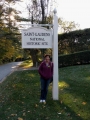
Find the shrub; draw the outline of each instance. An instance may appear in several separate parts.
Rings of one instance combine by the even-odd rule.
[[[59,55],[58,60],[59,58],[58,63],[59,61],[59,67],[70,66],[72,65],[76,65],[80,64],[78,65],[82,64],[86,64],[90,63],[90,51],[80,51],[82,52],[72,53],[74,54],[63,55]]]

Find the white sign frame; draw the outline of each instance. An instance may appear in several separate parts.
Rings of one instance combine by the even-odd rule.
[[[22,48],[52,48],[52,29],[48,29],[44,27],[40,27],[36,26],[38,27],[31,27],[27,29],[22,30]]]

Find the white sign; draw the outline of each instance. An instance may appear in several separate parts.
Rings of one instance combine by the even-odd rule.
[[[45,27],[32,27],[26,30],[22,30],[22,48],[52,48],[52,30],[44,28]]]

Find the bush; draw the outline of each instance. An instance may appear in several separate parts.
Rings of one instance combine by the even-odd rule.
[[[82,51],[80,52],[66,55],[60,55],[58,59],[60,60],[58,60],[59,62],[59,67],[69,66],[76,65],[80,64],[78,65],[82,64],[86,64],[90,63],[90,51]]]
[[[16,58],[15,61],[16,62],[24,61],[26,59],[19,57],[21,58]]]

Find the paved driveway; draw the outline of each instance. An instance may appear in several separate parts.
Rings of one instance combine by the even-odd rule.
[[[5,77],[15,70],[16,67],[20,64],[22,63],[20,62],[12,62],[7,64],[1,65],[0,66],[0,84],[3,80],[4,78],[5,80]]]

